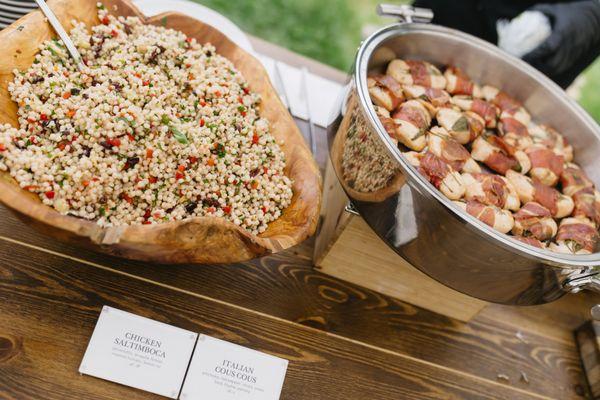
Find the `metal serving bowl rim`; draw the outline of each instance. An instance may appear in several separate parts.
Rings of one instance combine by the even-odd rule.
[[[594,267],[600,265],[600,252],[587,255],[571,255],[558,253],[528,245],[495,230],[462,210],[440,192],[421,175],[408,161],[388,135],[376,114],[375,110],[371,103],[367,85],[368,63],[373,52],[383,42],[391,37],[413,32],[444,34],[458,37],[467,41],[471,46],[501,55],[507,59],[539,84],[546,86],[556,98],[562,100],[564,106],[571,107],[574,112],[594,132],[596,139],[600,141],[600,129],[587,113],[556,84],[540,72],[523,61],[503,51],[496,46],[463,32],[433,24],[411,23],[398,23],[383,28],[374,33],[361,44],[356,55],[354,77],[359,99],[359,106],[377,132],[380,138],[392,157],[399,163],[404,174],[410,178],[409,182],[426,191],[464,222],[469,224],[488,238],[496,241],[504,247],[514,251],[524,256],[540,260],[558,267],[570,268],[579,267]]]

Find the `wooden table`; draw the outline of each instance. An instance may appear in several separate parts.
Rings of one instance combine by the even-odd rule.
[[[204,333],[288,359],[290,363],[281,399],[576,399],[585,397],[586,386],[572,331],[588,318],[589,307],[600,299],[590,293],[565,297],[553,304],[526,309],[492,305],[467,325],[321,274],[311,266],[312,240],[284,253],[248,263],[224,266],[164,266],[127,261],[87,251],[54,241],[24,225],[4,208],[0,208],[0,399],[150,399],[158,396],[79,374],[78,367],[102,305],[109,305],[197,332]],[[254,43],[259,51],[295,64],[304,63],[314,72],[343,81],[343,74],[256,39]],[[319,160],[322,166],[326,156],[324,134],[321,129]]]

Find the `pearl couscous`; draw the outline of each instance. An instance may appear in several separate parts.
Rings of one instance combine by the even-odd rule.
[[[94,221],[103,226],[130,224],[153,224],[199,216],[223,217],[255,234],[265,231],[268,223],[278,218],[292,199],[292,182],[284,175],[285,156],[269,130],[269,123],[258,115],[259,96],[249,91],[247,83],[230,61],[216,53],[212,44],[202,44],[180,32],[162,27],[145,25],[137,18],[114,17],[99,3],[100,24],[88,32],[84,24],[76,22],[71,36],[82,56],[85,68],[79,72],[61,41],[54,40],[43,43],[33,65],[25,72],[15,71],[15,78],[9,88],[12,98],[19,106],[19,128],[0,124],[0,170],[8,171],[22,188],[38,194],[43,203],[63,213]]]

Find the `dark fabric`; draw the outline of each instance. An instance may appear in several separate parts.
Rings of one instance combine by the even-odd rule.
[[[549,40],[553,46],[548,48],[548,43],[544,43],[540,48],[526,56],[525,60],[543,72],[563,88],[567,87],[583,70],[593,62],[600,53],[600,21],[592,10],[596,8],[600,11],[600,2],[596,0],[547,0],[543,1],[523,0],[416,0],[413,5],[432,9],[434,13],[433,23],[457,29],[496,44],[498,40],[496,28],[496,22],[500,19],[512,19],[527,10],[537,7],[549,17],[553,25],[560,28]],[[551,50],[543,51],[546,47]]]

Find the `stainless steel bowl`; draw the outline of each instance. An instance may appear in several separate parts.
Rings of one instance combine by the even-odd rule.
[[[329,128],[330,153],[337,175],[353,205],[370,226],[390,247],[420,270],[442,283],[461,292],[487,301],[517,305],[532,305],[553,301],[569,291],[575,292],[585,287],[600,287],[596,276],[600,271],[600,253],[580,256],[558,254],[528,246],[494,230],[462,211],[424,179],[407,161],[385,131],[372,107],[367,88],[367,73],[383,69],[392,58],[425,59],[437,65],[457,65],[476,81],[499,87],[522,102],[535,119],[554,127],[565,136],[574,147],[576,160],[596,183],[600,182],[600,129],[585,111],[566,95],[564,91],[543,75],[522,61],[473,36],[433,24],[400,22],[380,30],[363,42],[358,52],[350,80],[336,110],[337,116]],[[391,160],[397,170],[389,185],[375,192],[361,192],[352,187],[352,182],[345,182],[341,162],[351,162],[365,177],[378,168],[362,161],[353,162],[351,153],[343,153],[348,133],[358,131],[370,138],[369,150],[377,154],[379,159]]]

